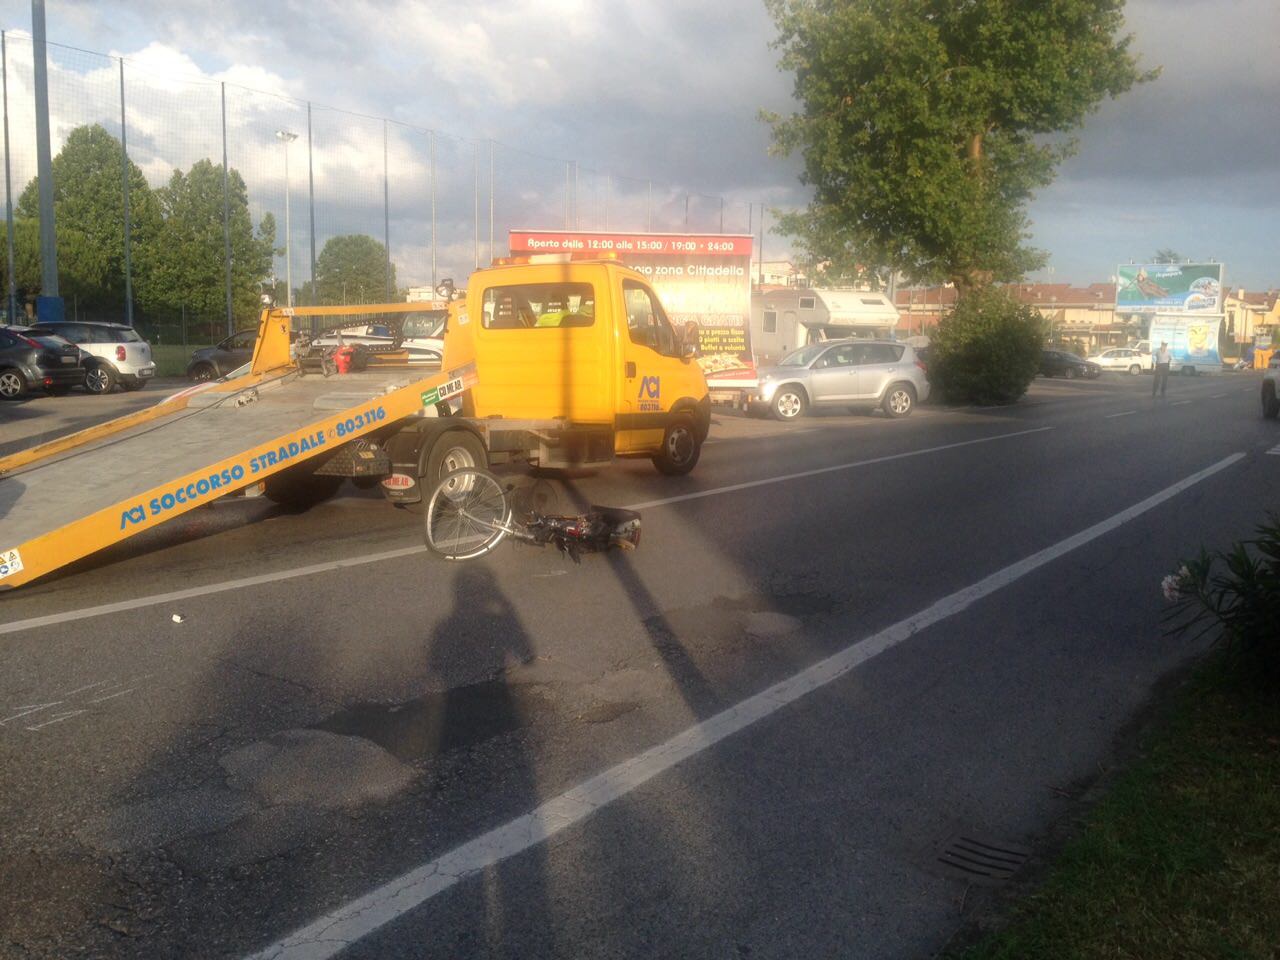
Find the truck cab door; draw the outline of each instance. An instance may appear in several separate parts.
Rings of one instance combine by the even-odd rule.
[[[681,365],[679,341],[656,296],[648,287],[634,280],[622,279],[622,305],[626,328],[619,330],[621,372],[621,383],[615,450],[619,453],[645,452],[658,449],[662,441],[671,405],[680,395],[674,367]]]

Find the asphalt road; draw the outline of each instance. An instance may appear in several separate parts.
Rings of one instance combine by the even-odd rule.
[[[1280,490],[1280,428],[1259,418],[1256,374],[1173,380],[1167,400],[1151,401],[1149,378],[1037,383],[1026,401],[1010,409],[922,410],[905,422],[867,415],[820,415],[789,425],[719,413],[701,463],[689,478],[665,478],[641,461],[557,484],[563,504],[641,505],[645,531],[639,551],[569,563],[554,553],[509,545],[472,564],[446,565],[423,554],[415,516],[355,491],[299,515],[254,500],[212,505],[62,575],[0,597],[0,955],[20,957],[524,957],[925,957],[936,951],[994,895],[942,866],[937,851],[955,834],[1033,851],[1020,875],[1033,874],[1046,838],[1105,769],[1158,683],[1204,647],[1162,635],[1160,580],[1184,555],[1248,535]]]

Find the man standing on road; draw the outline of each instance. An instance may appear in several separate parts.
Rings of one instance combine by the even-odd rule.
[[[1165,397],[1171,364],[1171,354],[1168,348],[1167,341],[1162,341],[1159,349],[1153,354],[1154,370],[1152,396],[1156,396],[1158,390],[1161,397]]]

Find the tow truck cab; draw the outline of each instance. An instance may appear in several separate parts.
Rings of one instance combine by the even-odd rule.
[[[663,473],[685,473],[693,467],[710,425],[710,399],[702,371],[672,326],[645,276],[614,261],[533,257],[505,260],[471,275],[464,298],[452,302],[444,337],[444,370],[475,382],[468,390],[435,406],[441,416],[421,418],[404,429],[387,444],[393,473],[382,485],[389,500],[414,503],[443,472],[459,467],[518,460],[542,467],[596,467],[619,457],[650,457]]]

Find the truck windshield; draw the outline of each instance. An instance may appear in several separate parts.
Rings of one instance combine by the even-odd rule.
[[[586,327],[594,325],[595,298],[593,286],[589,283],[544,283],[493,287],[485,290],[483,304],[483,326],[487,329]]]

